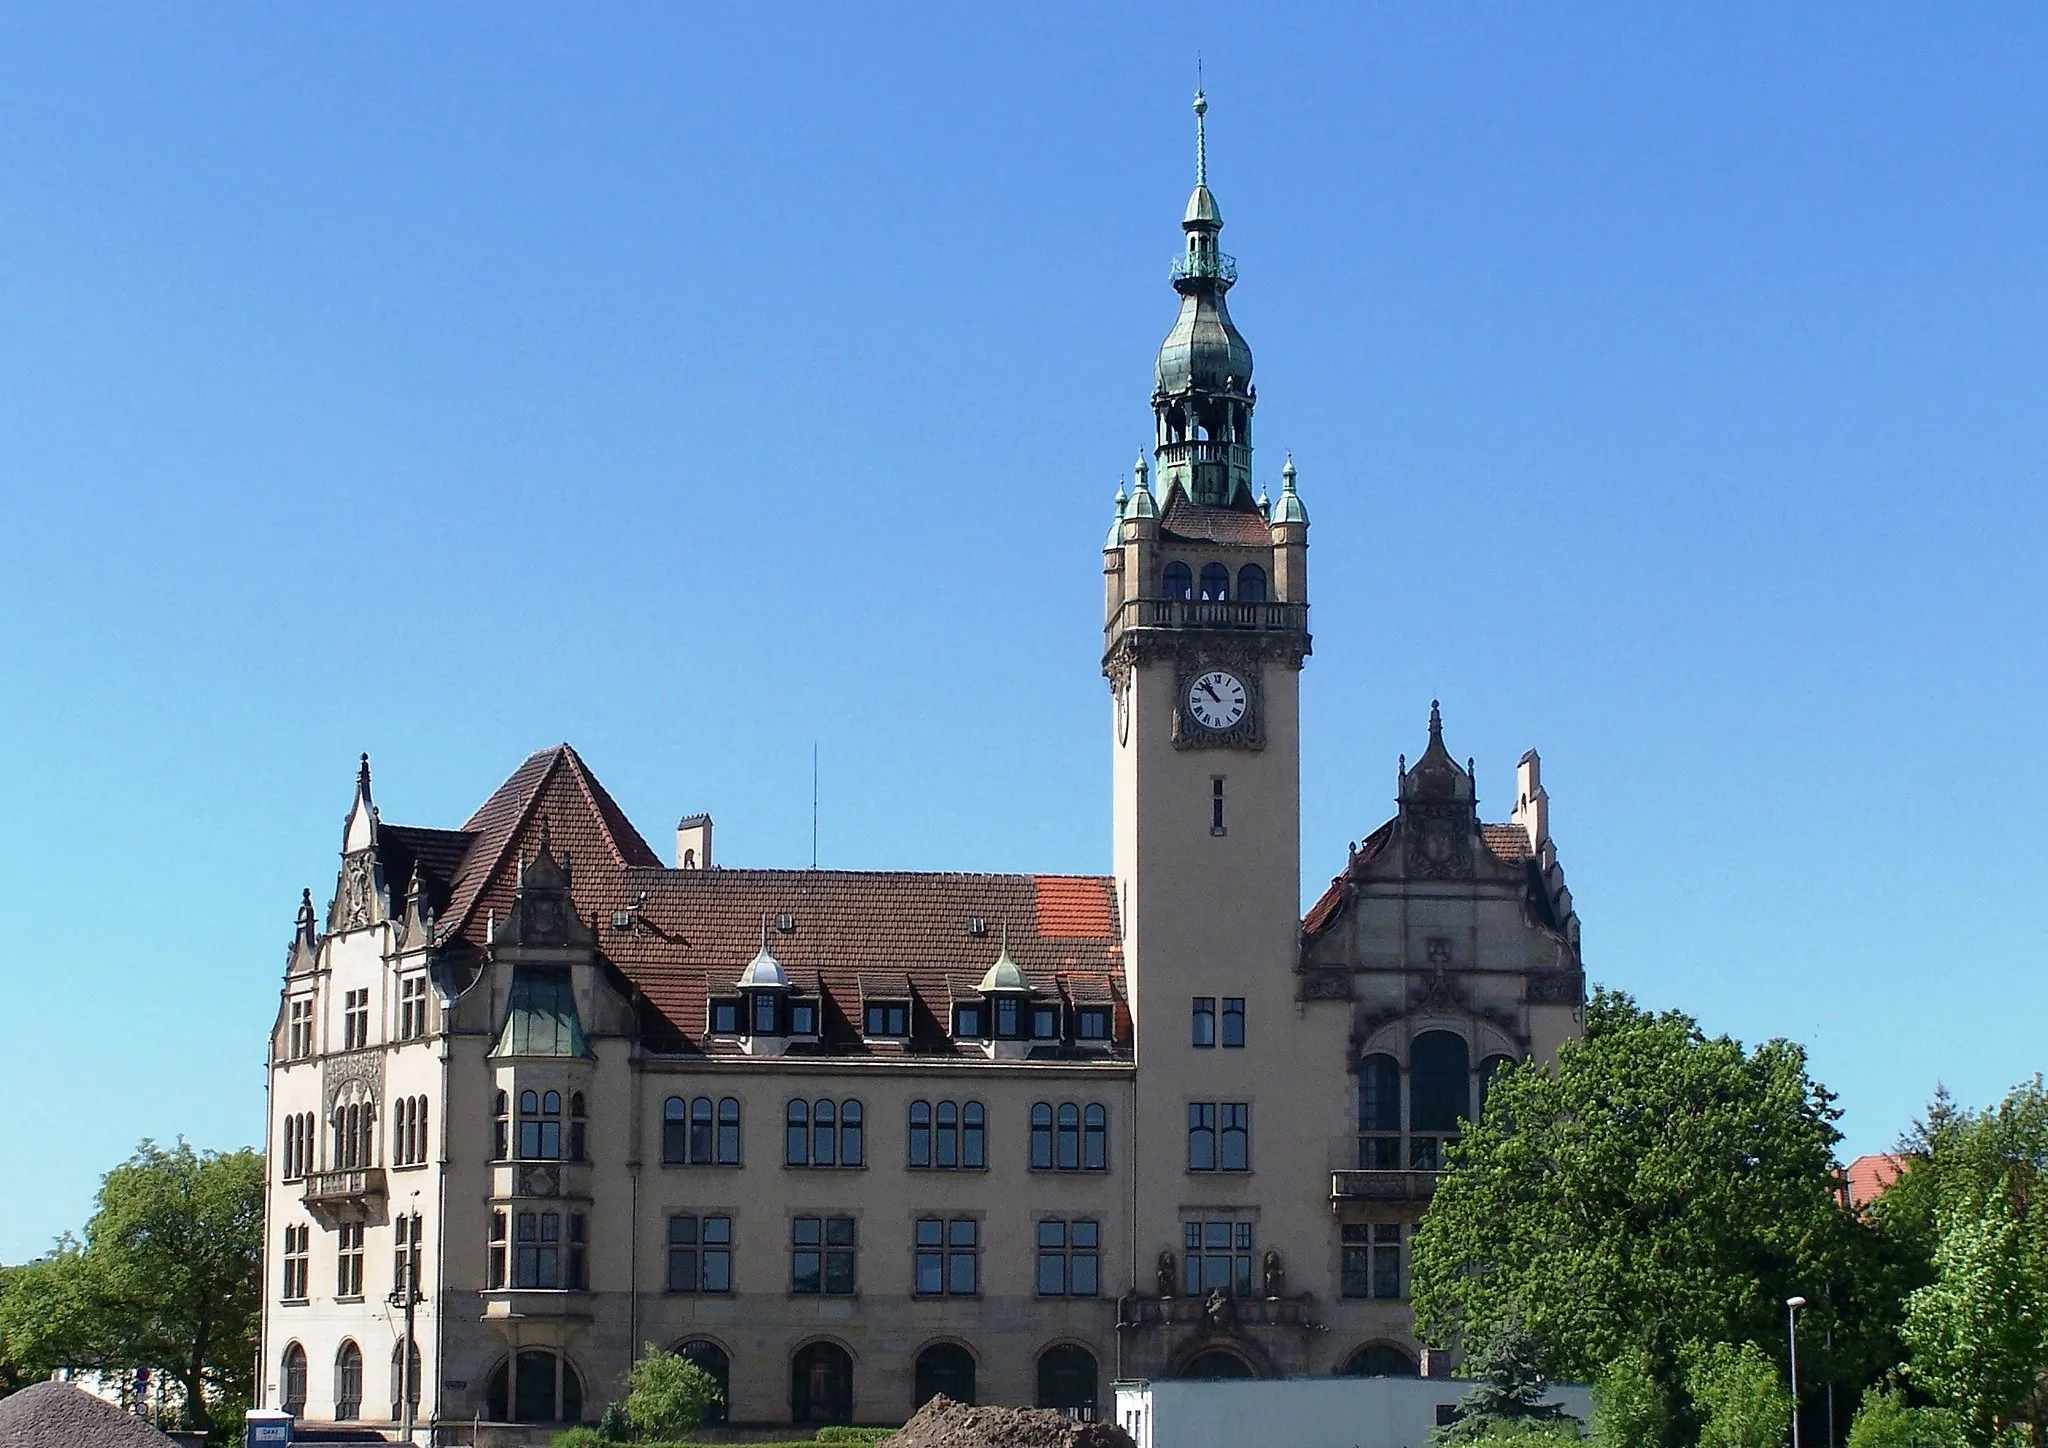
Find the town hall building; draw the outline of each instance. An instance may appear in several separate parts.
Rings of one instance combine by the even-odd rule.
[[[708,816],[689,815],[659,853],[568,744],[534,753],[457,829],[386,823],[361,761],[330,902],[302,899],[271,1045],[261,1403],[316,1422],[551,1425],[595,1419],[646,1343],[682,1351],[718,1378],[733,1423],[900,1422],[931,1394],[1096,1414],[1119,1377],[1415,1374],[1424,1362],[1407,1304],[1410,1240],[1452,1143],[1503,1063],[1549,1058],[1583,1023],[1579,926],[1552,842],[1538,756],[1522,756],[1509,820],[1480,819],[1473,767],[1450,754],[1434,704],[1419,757],[1402,765],[1391,817],[1365,832],[1305,918],[1301,912],[1299,690],[1309,652],[1308,518],[1290,459],[1272,500],[1252,484],[1253,358],[1225,303],[1237,275],[1201,152],[1171,277],[1180,311],[1156,359],[1155,436],[1102,546],[1114,831],[1110,876],[727,868]]]

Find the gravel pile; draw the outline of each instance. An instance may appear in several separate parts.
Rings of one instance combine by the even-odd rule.
[[[143,1421],[124,1412],[120,1408],[67,1383],[50,1380],[26,1388],[0,1400],[0,1448],[174,1448],[173,1441]]]
[[[1135,1448],[1132,1438],[1119,1426],[1105,1422],[1078,1422],[1054,1410],[964,1406],[942,1395],[933,1398],[896,1433],[885,1440],[887,1448]]]

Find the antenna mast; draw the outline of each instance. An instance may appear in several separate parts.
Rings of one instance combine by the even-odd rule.
[[[814,872],[818,867],[818,745],[814,739],[813,756],[813,803],[811,868]]]

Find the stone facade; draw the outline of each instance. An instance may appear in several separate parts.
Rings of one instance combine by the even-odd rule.
[[[1524,756],[1511,820],[1480,821],[1472,769],[1451,758],[1434,707],[1424,754],[1401,771],[1395,816],[1365,837],[1305,919],[1300,912],[1299,682],[1309,654],[1306,514],[1289,461],[1277,502],[1251,496],[1252,355],[1224,307],[1236,265],[1215,246],[1223,221],[1203,176],[1186,212],[1174,280],[1182,311],[1159,357],[1153,457],[1141,462],[1103,548],[1114,801],[1113,874],[1105,877],[730,870],[713,862],[710,817],[687,815],[666,865],[568,745],[534,754],[456,831],[384,824],[362,761],[325,923],[302,901],[271,1046],[266,1278],[260,1401],[319,1421],[405,1418],[405,1313],[412,1310],[417,1420],[436,1425],[593,1419],[644,1343],[685,1349],[723,1379],[734,1422],[901,1421],[930,1393],[1095,1412],[1116,1378],[1416,1372],[1420,1359],[1406,1300],[1408,1244],[1447,1147],[1501,1062],[1546,1058],[1581,1025],[1579,925],[1552,846],[1538,759]]]

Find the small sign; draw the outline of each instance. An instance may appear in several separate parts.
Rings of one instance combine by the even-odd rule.
[[[466,1379],[459,1379],[449,1378],[444,1380],[444,1389],[451,1391],[458,1391],[465,1390],[468,1384]]]

